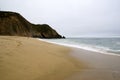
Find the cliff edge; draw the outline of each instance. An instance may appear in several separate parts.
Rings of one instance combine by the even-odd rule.
[[[45,38],[64,38],[53,29],[48,25],[46,24],[40,24],[36,25],[31,23],[28,21],[18,13],[14,12],[0,11],[0,35],[4,35],[15,36],[21,36],[30,37]]]

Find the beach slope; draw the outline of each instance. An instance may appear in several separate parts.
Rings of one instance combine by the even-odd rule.
[[[65,47],[52,44],[46,42],[40,41],[39,40],[27,37],[21,37],[13,36],[15,37],[9,36],[0,36],[0,80],[62,80],[66,77],[70,76],[71,75],[75,72],[82,69],[83,68],[83,64],[79,62],[73,58],[68,55],[68,54],[70,51],[70,49]]]

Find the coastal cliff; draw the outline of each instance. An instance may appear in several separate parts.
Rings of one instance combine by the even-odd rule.
[[[53,29],[48,25],[46,24],[36,24],[38,25],[33,24],[28,21],[22,16],[18,13],[14,12],[0,11],[0,35],[16,36],[21,36],[30,37],[45,38],[64,38]]]

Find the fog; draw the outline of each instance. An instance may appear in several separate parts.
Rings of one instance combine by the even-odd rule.
[[[39,24],[48,24],[58,32],[63,35],[67,37],[71,37],[88,36],[120,36],[120,0],[0,0],[0,10],[6,11],[10,11],[17,12],[19,13],[29,21],[32,23]]]

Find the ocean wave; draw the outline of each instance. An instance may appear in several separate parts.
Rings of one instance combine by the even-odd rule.
[[[57,42],[54,40],[48,40],[38,39],[40,40],[51,43],[60,45],[65,46],[71,47],[78,48],[90,51],[102,53],[111,55],[115,55],[120,56],[120,50],[114,50],[107,47],[99,46],[87,44],[79,43],[79,44],[75,42],[72,42],[68,40],[69,41],[65,41],[65,40],[61,42],[62,41],[57,41]]]

